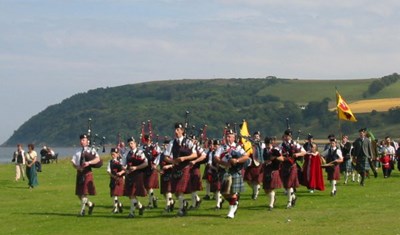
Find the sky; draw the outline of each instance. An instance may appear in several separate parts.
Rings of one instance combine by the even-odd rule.
[[[349,79],[376,78],[399,72],[400,58],[400,1],[394,0],[329,0],[186,0],[0,0],[0,106],[2,111],[0,117],[0,144],[5,142],[21,125],[50,105],[54,105],[75,94],[102,87],[110,87],[156,80],[227,78],[264,78],[268,76],[283,78],[314,79]]]

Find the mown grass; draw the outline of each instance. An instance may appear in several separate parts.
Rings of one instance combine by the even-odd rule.
[[[227,211],[227,204],[222,211],[213,211],[214,201],[204,201],[199,210],[189,212],[187,217],[175,217],[175,214],[163,215],[162,210],[164,202],[157,189],[157,194],[160,199],[159,208],[146,211],[143,217],[128,219],[127,212],[129,203],[127,198],[122,198],[125,208],[124,214],[111,214],[112,200],[109,195],[108,184],[108,177],[105,171],[105,167],[94,170],[96,184],[98,195],[90,197],[96,204],[93,216],[77,217],[80,205],[78,199],[74,194],[75,172],[67,159],[55,164],[43,165],[43,172],[39,174],[39,186],[32,191],[28,189],[26,181],[14,182],[14,165],[10,164],[0,165],[0,184],[2,196],[0,215],[0,230],[2,234],[131,234],[135,233],[146,234],[400,234],[400,229],[397,225],[397,218],[399,213],[398,206],[400,199],[400,173],[396,170],[391,178],[383,179],[381,174],[376,178],[367,179],[365,188],[360,186],[355,182],[344,185],[342,180],[338,185],[338,193],[336,197],[331,197],[328,183],[326,191],[311,194],[303,187],[298,188],[298,201],[294,209],[285,209],[286,199],[281,189],[277,194],[277,207],[272,211],[267,211],[267,198],[263,192],[257,200],[251,200],[251,192],[248,187],[245,193],[241,196],[240,207],[234,220],[225,219]],[[142,203],[146,203],[147,199],[141,198]],[[204,192],[200,192],[200,196],[204,196]]]

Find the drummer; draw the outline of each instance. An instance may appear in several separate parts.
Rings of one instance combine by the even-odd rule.
[[[337,147],[337,143],[335,138],[332,136],[329,140],[329,148],[326,149],[322,154],[326,161],[326,165],[327,178],[330,182],[332,187],[331,196],[335,196],[337,191],[336,186],[337,181],[340,180],[340,170],[339,165],[342,161],[343,163],[343,158],[341,150]]]

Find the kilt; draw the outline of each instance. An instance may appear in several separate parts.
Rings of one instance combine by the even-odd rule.
[[[343,161],[340,165],[340,171],[343,172],[352,172],[353,170],[353,168],[352,163],[350,158],[349,160],[347,160]]]
[[[289,164],[285,163],[287,164],[282,164],[282,169],[281,167],[280,174],[281,178],[284,188],[295,188],[299,187],[299,182],[298,177],[297,166],[294,162],[294,164]]]
[[[263,182],[263,169],[261,164],[258,166],[251,165],[245,169],[244,177],[244,181],[251,183],[257,183],[259,184]]]
[[[96,195],[96,191],[93,178],[93,174],[91,171],[83,172],[77,171],[76,179],[76,183],[75,194],[79,196],[84,195]]]
[[[158,174],[157,170],[152,170],[149,175],[146,175],[145,178],[145,188],[148,189],[158,189],[159,187],[159,183]]]
[[[267,166],[264,168],[263,189],[266,190],[272,190],[282,188],[282,183],[280,175],[279,170],[274,170]]]
[[[190,188],[190,168],[191,167],[187,166],[180,170],[179,170],[175,168],[173,170],[171,181],[171,193],[182,193],[187,194],[191,193]]]
[[[196,167],[197,168],[192,167],[190,170],[190,191],[192,192],[199,191],[203,190],[201,176],[200,169]]]
[[[145,189],[144,180],[144,172],[140,170],[136,171],[134,171],[127,175],[125,179],[124,196],[132,197],[135,196],[139,196],[143,197],[147,196],[147,190]]]
[[[326,169],[327,175],[327,179],[330,180],[340,180],[340,169],[339,165],[334,165],[336,166],[328,167]]]
[[[221,187],[223,176],[225,172],[223,171],[218,171],[212,170],[211,173],[208,173],[208,180],[210,184],[210,191],[213,192],[220,191],[221,189]]]
[[[367,156],[362,158],[357,158],[356,165],[356,169],[360,174],[360,172],[364,172],[370,170],[370,167]]]
[[[110,180],[110,196],[123,196],[124,194],[124,178],[122,177],[118,177],[115,179],[111,177]]]
[[[160,192],[161,194],[165,194],[171,192],[172,190],[171,182],[172,174],[172,170],[167,170],[162,174],[160,174]]]
[[[225,183],[226,185],[226,180],[224,180],[228,177],[231,177],[230,188],[226,189],[228,190],[223,190],[226,191],[221,193],[226,194],[230,194],[244,192],[244,183],[241,171],[237,172],[230,173],[225,173],[221,187],[224,188]]]

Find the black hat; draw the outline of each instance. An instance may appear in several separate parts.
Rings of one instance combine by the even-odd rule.
[[[270,144],[272,142],[272,138],[270,137],[265,137],[264,141],[266,145],[267,144]]]
[[[334,138],[335,138],[335,135],[333,134],[329,134],[327,138],[329,139]]]
[[[330,140],[328,141],[332,142],[336,142],[336,139],[333,137],[332,137],[328,139]]]
[[[309,133],[307,137],[307,139],[312,139],[313,137],[314,136]]]
[[[216,139],[212,141],[212,144],[215,145],[220,145],[220,140]]]
[[[233,129],[228,129],[226,132],[227,135],[232,134],[236,134]]]
[[[179,128],[183,128],[183,124],[178,122],[176,123],[175,123],[174,127],[175,125],[175,129]]]
[[[127,139],[127,143],[132,142],[130,141],[135,141],[134,137],[131,137]]]
[[[88,135],[86,134],[82,134],[78,137],[81,139],[86,138],[88,138]]]
[[[288,129],[284,131],[284,135],[292,136],[292,130]]]
[[[143,136],[144,140],[148,141],[150,136],[147,134],[146,134]]]
[[[358,131],[361,132],[366,132],[367,128],[362,128]]]
[[[119,153],[119,149],[117,148],[111,148],[110,153]]]
[[[260,135],[261,137],[261,132],[259,131],[257,131],[253,133],[253,137],[255,135]]]
[[[170,140],[171,141],[169,137],[167,136],[164,137],[164,142],[162,143],[167,144],[169,144]]]

